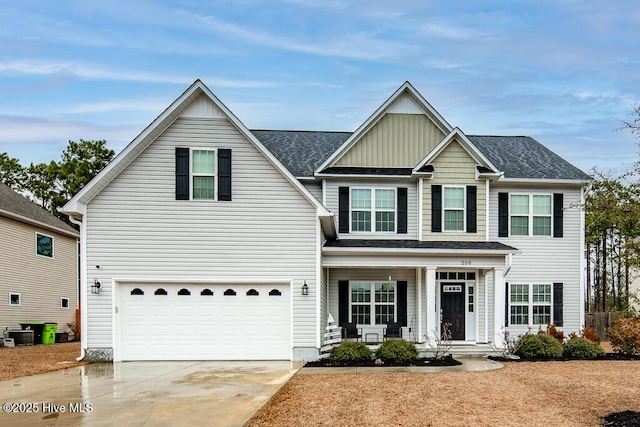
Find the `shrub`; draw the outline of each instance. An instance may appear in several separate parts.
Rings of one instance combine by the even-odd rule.
[[[621,353],[627,355],[638,355],[640,352],[640,319],[636,318],[621,318],[616,320],[613,327],[609,328],[608,334],[610,339],[613,350],[617,353]]]
[[[571,339],[564,344],[563,351],[563,356],[567,358],[576,359],[595,359],[604,356],[605,352],[598,344],[582,337],[578,337]]]
[[[346,363],[348,364],[369,361],[372,357],[372,352],[364,343],[352,341],[343,341],[342,343],[331,350],[330,356],[330,360],[341,363]]]
[[[588,326],[583,330],[582,335],[582,337],[594,343],[599,343],[600,341],[600,337],[598,333]]]
[[[563,348],[557,339],[546,333],[539,333],[535,335],[527,333],[520,338],[519,349],[517,355],[525,359],[548,359],[561,358],[563,354]]]
[[[387,363],[405,363],[410,362],[418,358],[418,350],[414,344],[403,340],[395,339],[386,341],[380,346],[376,352],[376,357]]]
[[[539,330],[538,334],[547,334],[551,336],[557,340],[562,344],[564,341],[564,332],[557,329],[555,325],[551,324],[550,323],[547,327],[546,331]]]

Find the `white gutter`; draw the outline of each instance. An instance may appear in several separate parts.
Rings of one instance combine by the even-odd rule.
[[[85,264],[86,258],[86,233],[83,221],[77,219],[70,215],[69,216],[70,221],[80,227],[80,282],[80,290],[79,300],[81,304],[81,326],[80,336],[81,338],[81,355],[75,360],[82,361],[86,356],[86,346],[83,344],[86,343],[87,326],[86,305],[87,301],[86,300],[87,290],[86,285],[87,281]],[[80,298],[80,297],[84,296],[84,298]]]

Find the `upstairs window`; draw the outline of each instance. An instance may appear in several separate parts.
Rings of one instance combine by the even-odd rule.
[[[444,194],[443,201],[444,231],[464,231],[465,195],[465,187],[444,187],[443,190]]]
[[[552,200],[551,195],[526,195],[512,194],[510,197],[510,204],[509,208],[510,218],[510,234],[514,236],[551,236],[552,226]]]
[[[351,231],[356,232],[390,232],[392,233],[396,231],[396,189],[351,189]]]
[[[215,158],[215,150],[194,150],[192,152],[192,198],[195,200],[215,200],[215,183],[216,179]]]
[[[46,257],[53,258],[53,237],[39,233],[36,233],[36,253],[37,255]]]

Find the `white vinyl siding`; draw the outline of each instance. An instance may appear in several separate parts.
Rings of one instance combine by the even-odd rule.
[[[578,331],[584,326],[580,324],[581,296],[580,292],[582,268],[580,240],[582,231],[580,227],[581,210],[580,205],[580,189],[576,187],[557,187],[547,193],[563,193],[563,224],[564,232],[562,238],[541,238],[537,236],[511,236],[504,238],[498,238],[498,192],[506,192],[513,194],[533,196],[542,194],[538,186],[532,185],[503,185],[491,187],[490,194],[490,217],[489,225],[490,239],[516,248],[522,252],[513,256],[511,269],[504,280],[511,284],[540,284],[563,283],[563,330]],[[528,330],[526,326],[511,325],[509,331],[523,333]],[[504,288],[497,291],[505,293]]]
[[[316,209],[227,119],[179,118],[97,196],[87,206],[87,286],[96,278],[104,284],[100,294],[87,294],[88,316],[87,346],[93,348],[108,348],[112,346],[112,279],[161,278],[167,280],[239,280],[281,280],[293,283],[293,346],[316,348],[317,321],[315,300],[317,289],[317,224]],[[224,204],[186,203],[175,200],[174,154],[176,146],[190,148],[233,149],[233,202]],[[299,291],[305,279],[309,286],[309,296],[302,296]]]

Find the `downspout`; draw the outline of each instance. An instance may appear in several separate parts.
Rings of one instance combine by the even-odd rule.
[[[86,296],[86,281],[84,264],[85,260],[85,244],[86,233],[84,233],[84,229],[83,222],[69,215],[69,220],[74,224],[79,226],[81,235],[80,246],[80,290],[78,298],[81,304],[81,311],[80,315],[81,323],[81,343],[86,340],[86,320],[84,314],[85,310],[86,298],[81,298],[82,296]],[[76,361],[82,361],[86,356],[86,351],[85,346],[81,345],[81,352],[80,356],[76,358]]]
[[[507,256],[506,254],[505,265],[506,268],[504,273],[505,277],[509,272],[512,267],[512,262],[513,254],[508,254]]]

